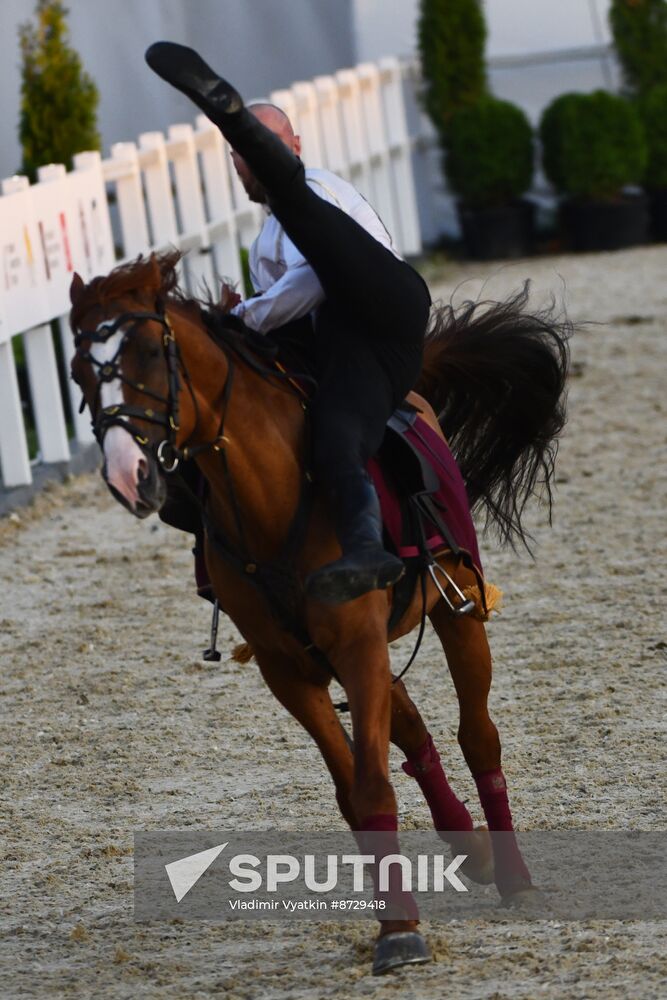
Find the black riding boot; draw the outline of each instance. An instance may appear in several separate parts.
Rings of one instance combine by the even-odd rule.
[[[386,588],[394,584],[403,575],[404,567],[402,560],[386,551],[383,546],[381,513],[376,491],[365,473],[361,472],[357,475],[348,475],[337,481],[329,497],[335,520],[336,531],[343,553],[340,559],[323,567],[309,575],[306,581],[307,597],[327,603],[337,604],[353,599],[373,590]]]
[[[244,107],[243,100],[233,86],[217,75],[193,49],[172,42],[157,42],[150,46],[145,55],[148,65],[162,78],[190,98],[219,129],[230,144],[245,160],[255,177],[266,190],[269,197],[279,197],[281,193],[304,168],[302,162],[285,145],[281,140]]]

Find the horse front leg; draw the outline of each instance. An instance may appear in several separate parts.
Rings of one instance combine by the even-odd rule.
[[[457,694],[460,709],[459,744],[475,781],[490,833],[503,834],[492,838],[495,869],[495,881],[503,901],[510,902],[514,896],[517,902],[532,889],[531,878],[516,841],[505,778],[501,768],[501,747],[497,729],[489,715],[488,702],[492,673],[492,661],[484,624],[467,617],[455,618],[440,601],[431,612],[430,618],[442,644]]]
[[[326,607],[319,604],[320,612],[313,616],[309,624],[309,631],[315,643],[326,656],[346,692],[353,732],[354,771],[351,793],[352,807],[359,820],[358,829],[384,829],[388,823],[394,827],[397,808],[394,792],[388,776],[388,757],[391,705],[391,674],[386,638],[386,600],[377,594],[369,594],[343,605]]]
[[[366,817],[364,801],[359,796],[358,765],[352,754],[349,742],[334,708],[326,684],[316,684],[305,679],[295,670],[293,661],[288,657],[271,652],[254,649],[255,655],[265,681],[278,700],[309,733],[317,744],[334,781],[337,801],[344,817],[357,837],[362,853],[367,853],[363,843],[364,830],[388,829],[383,825],[378,826],[372,817]],[[415,931],[416,919],[411,921],[381,921],[381,935],[375,947],[373,974],[380,974],[403,965],[430,961],[430,955],[423,938]],[[381,798],[378,808],[387,808],[386,798]],[[355,734],[355,758],[359,729],[358,725]],[[358,699],[347,690],[348,696],[357,703]],[[392,793],[395,820],[395,800]],[[395,853],[393,847],[386,853]],[[367,752],[366,760],[373,756]]]
[[[356,835],[361,852],[375,857],[373,874],[379,906],[392,907],[387,919],[380,918],[381,929],[376,948],[374,971],[379,972],[404,964],[427,961],[430,957],[423,938],[416,931],[419,917],[414,897],[402,888],[401,875],[397,865],[390,865],[388,890],[385,896],[377,880],[382,857],[400,853],[395,795],[388,774],[388,758],[391,710],[391,673],[386,637],[386,598],[376,592],[337,608],[323,609],[310,620],[309,630],[317,646],[324,651],[346,692],[352,723],[354,746],[354,774],[351,795],[352,808],[360,820]]]
[[[315,741],[334,782],[336,798],[341,813],[351,829],[358,829],[358,820],[351,804],[350,797],[353,781],[353,762],[352,753],[343,728],[332,703],[328,688],[328,677],[320,683],[307,679],[297,670],[293,659],[282,653],[254,648],[255,657],[265,682],[276,698],[303,727]]]

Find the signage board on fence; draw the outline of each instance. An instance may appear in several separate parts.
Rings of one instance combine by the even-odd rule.
[[[6,322],[0,322],[0,340],[41,324],[69,311],[69,287],[75,270],[87,281],[99,274],[107,273],[114,265],[114,249],[102,171],[93,167],[54,177],[0,198],[0,251],[2,255],[2,280],[0,295],[0,315]]]
[[[33,210],[32,194],[30,188],[0,197],[0,237],[1,297],[6,321],[3,332],[4,340],[16,333],[44,323],[51,318],[46,275],[39,228]]]
[[[101,164],[100,162],[95,168],[77,170],[67,175],[67,182],[71,189],[74,215],[72,222],[73,248],[75,268],[86,282],[96,276],[105,274],[115,266],[114,246],[110,218]]]
[[[84,280],[88,281],[97,274],[108,272],[114,265],[113,250],[105,194],[100,175],[95,170],[83,170],[68,174],[57,179],[36,184],[32,188],[33,208],[37,223],[46,276],[46,285],[51,317],[67,313],[70,306],[69,289],[74,271],[79,272]]]

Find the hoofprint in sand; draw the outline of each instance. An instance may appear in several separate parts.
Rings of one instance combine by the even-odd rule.
[[[372,924],[364,923],[260,922],[134,924],[132,913],[132,834],[149,829],[335,829],[341,826],[328,776],[314,746],[265,689],[255,668],[226,661],[239,636],[227,622],[222,627],[222,664],[201,662],[209,621],[208,607],[194,597],[188,539],[153,520],[139,524],[114,502],[96,475],[53,489],[24,511],[0,522],[0,697],[4,759],[2,774],[3,878],[0,995],[10,997],[202,997],[322,999],[330,997],[507,998],[653,998],[667,993],[664,925],[635,922],[459,922],[423,924],[437,962],[378,982],[370,977]],[[445,298],[502,297],[530,275],[538,305],[550,290],[563,297],[572,319],[592,321],[574,336],[568,425],[559,454],[554,526],[532,513],[536,558],[497,551],[491,540],[481,541],[487,576],[505,590],[504,612],[488,626],[496,665],[491,709],[500,730],[513,809],[519,829],[661,829],[664,722],[664,514],[667,504],[664,377],[667,348],[667,248],[655,247],[605,255],[540,259],[505,266],[441,264],[427,275],[435,294]],[[428,635],[407,686],[426,717],[456,790],[474,803],[474,788],[456,744],[457,714],[454,694],[436,640]],[[403,827],[425,827],[428,810],[391,753]],[[396,665],[404,662],[411,638],[393,649]]]

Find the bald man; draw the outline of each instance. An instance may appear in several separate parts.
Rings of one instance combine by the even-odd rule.
[[[250,271],[253,287],[259,295],[235,306],[231,312],[243,319],[246,325],[261,333],[271,332],[282,348],[289,349],[294,358],[314,368],[312,324],[317,320],[316,309],[324,301],[325,293],[315,272],[304,256],[285,233],[281,224],[273,213],[269,212],[260,233],[251,246],[249,257]],[[382,245],[398,256],[388,232],[373,209],[352,185],[328,170],[310,168],[305,171],[306,183],[321,199],[337,206],[354,219]],[[301,142],[286,114],[273,104],[255,103],[247,109],[267,128],[273,132],[296,157],[301,155]],[[237,173],[250,199],[268,207],[268,194],[238,152],[232,150],[231,157]],[[304,318],[308,318],[308,324],[299,323]]]
[[[154,71],[189,97],[219,128],[233,149],[235,167],[250,197],[266,206],[269,214],[250,254],[251,272],[259,296],[233,307],[246,326],[270,335],[313,361],[319,389],[310,407],[312,426],[312,466],[316,481],[329,501],[342,557],[310,574],[306,581],[306,595],[321,602],[340,603],[395,584],[405,570],[402,561],[384,548],[382,523],[377,495],[365,467],[381,444],[388,418],[411,389],[421,369],[423,341],[430,310],[430,295],[422,278],[396,253],[386,229],[370,206],[350,184],[327,170],[305,170],[299,157],[300,142],[282,111],[266,103],[246,108],[238,92],[210,68],[192,48],[162,41],[148,48],[145,59]]]

